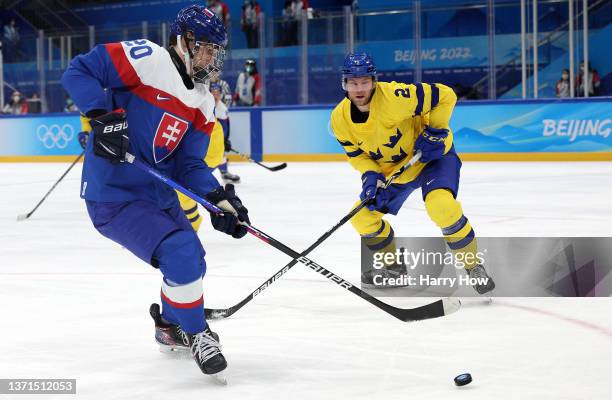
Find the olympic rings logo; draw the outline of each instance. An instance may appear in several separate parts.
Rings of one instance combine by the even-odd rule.
[[[67,147],[68,143],[74,138],[74,128],[68,124],[61,125],[55,124],[49,126],[42,124],[38,126],[36,133],[38,138],[48,150],[49,149],[56,147],[60,149]]]

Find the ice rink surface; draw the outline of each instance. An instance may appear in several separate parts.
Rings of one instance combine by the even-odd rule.
[[[80,164],[72,171],[29,221],[16,222],[17,215],[30,211],[69,164],[0,164],[0,378],[76,378],[78,399],[429,399],[589,399],[610,399],[612,395],[612,298],[496,298],[490,306],[477,299],[466,299],[460,311],[444,318],[404,324],[299,264],[230,319],[211,323],[220,336],[228,362],[228,387],[218,386],[202,375],[193,361],[160,354],[154,341],[148,306],[159,299],[160,274],[93,230],[79,195]],[[612,163],[464,163],[459,199],[479,236],[611,236]],[[359,191],[359,176],[345,163],[290,163],[286,170],[272,173],[252,164],[233,164],[231,170],[243,177],[237,189],[257,227],[301,252],[348,211]],[[200,234],[207,251],[208,272],[204,281],[206,306],[224,308],[236,303],[289,261],[288,257],[252,237],[236,240],[212,230],[207,217]],[[359,278],[359,238],[348,223],[310,256],[325,267],[358,284]],[[399,216],[390,219],[398,236],[432,236],[441,234],[427,217],[418,191],[409,198]],[[456,389],[452,377],[464,372],[472,373],[473,384]],[[399,306],[415,306],[429,300],[392,298],[388,301]],[[59,394],[58,399],[75,398]]]

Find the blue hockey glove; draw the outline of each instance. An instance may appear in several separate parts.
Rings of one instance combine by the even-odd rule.
[[[211,223],[216,230],[223,232],[235,238],[241,238],[246,235],[247,231],[246,227],[239,222],[251,223],[248,217],[248,211],[243,205],[241,201],[236,194],[232,184],[227,184],[224,188],[220,187],[205,196],[206,199],[220,208],[227,211],[222,215],[211,213]]]
[[[423,153],[419,161],[423,163],[439,159],[443,156],[445,148],[445,140],[448,136],[448,129],[439,129],[426,126],[425,129],[417,139],[414,146],[414,153],[420,150]]]
[[[85,131],[81,131],[83,132],[79,132],[78,137],[78,141],[83,150],[84,148],[85,150],[89,136],[89,132]]]
[[[385,177],[383,174],[373,171],[366,171],[362,176],[362,191],[359,198],[363,201],[367,198],[371,198],[371,201],[365,206],[370,210],[380,210],[385,207],[389,200],[387,192],[382,189],[378,189],[383,187],[385,183]]]
[[[96,155],[108,159],[114,163],[123,161],[127,152],[129,143],[127,117],[124,110],[117,110],[90,119],[90,123],[92,127],[93,141],[94,151]]]

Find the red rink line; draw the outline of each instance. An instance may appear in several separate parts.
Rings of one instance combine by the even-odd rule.
[[[517,309],[558,319],[579,326],[583,328],[592,330],[604,335],[612,339],[612,330],[606,328],[586,321],[570,317],[565,316],[557,313],[533,307],[513,304],[500,301],[496,299],[493,304],[499,305],[511,308]]]

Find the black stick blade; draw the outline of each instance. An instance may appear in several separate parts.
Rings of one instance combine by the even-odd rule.
[[[283,163],[276,166],[270,167],[266,167],[268,170],[273,171],[278,171],[286,168],[287,166],[287,164],[285,163]]]
[[[397,318],[405,322],[417,321],[441,317],[451,314],[459,310],[461,306],[461,301],[457,298],[445,298],[416,308],[408,309],[396,309],[392,314]]]

